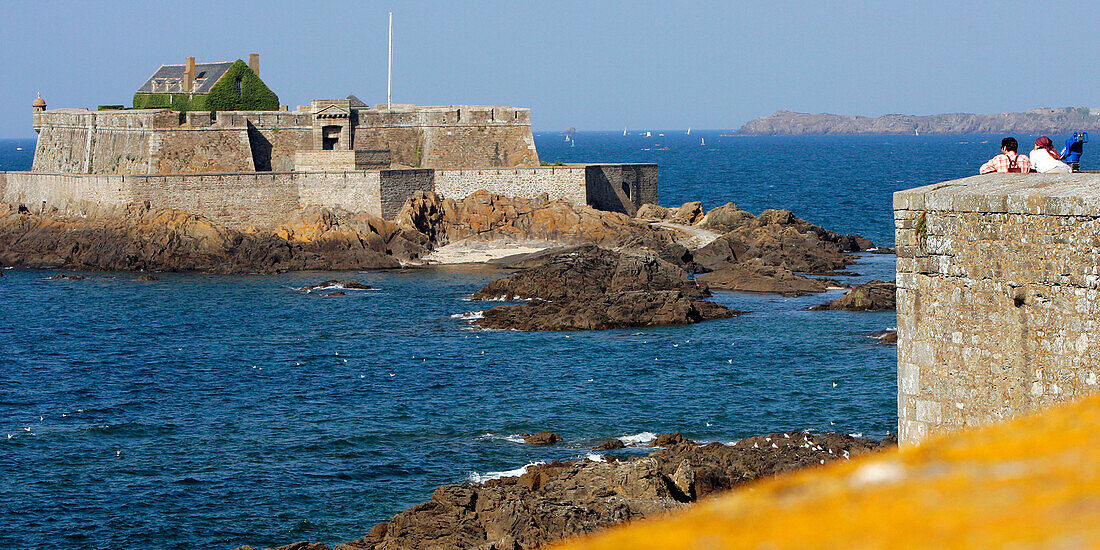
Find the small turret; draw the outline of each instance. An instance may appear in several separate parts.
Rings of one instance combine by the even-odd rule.
[[[40,97],[40,92],[32,103],[33,121],[33,127],[36,133],[40,132],[41,128],[41,124],[40,119],[45,118],[38,116],[46,111],[46,102]]]

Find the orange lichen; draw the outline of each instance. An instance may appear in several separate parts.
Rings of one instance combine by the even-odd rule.
[[[600,534],[564,542],[559,549],[707,548],[1073,548],[1100,547],[1100,445],[1092,439],[1100,434],[1100,396],[1092,396],[1002,424],[956,434],[941,435],[915,447],[881,453],[767,480],[726,494],[669,517],[625,525]]]

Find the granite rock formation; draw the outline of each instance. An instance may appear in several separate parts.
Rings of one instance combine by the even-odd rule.
[[[375,526],[364,538],[335,546],[335,550],[413,550],[435,548],[522,549],[538,547],[560,539],[689,506],[693,502],[754,479],[874,452],[891,444],[888,440],[880,442],[838,434],[809,434],[801,432],[784,432],[747,438],[729,446],[717,443],[702,446],[678,434],[665,434],[657,438],[668,446],[643,457],[620,459],[609,455],[604,462],[576,461],[531,465],[522,476],[497,479],[480,484],[441,485],[433,494],[431,500],[418,504]]]
[[[816,275],[845,275],[843,269],[854,261],[852,253],[873,248],[873,243],[861,236],[836,233],[799,218],[789,211],[769,209],[757,215],[744,211],[731,202],[702,214],[700,203],[688,203],[678,208],[664,208],[653,205],[643,205],[637,216],[654,222],[677,223],[671,220],[689,221],[697,228],[711,232],[713,238],[703,246],[690,251],[691,261],[687,265],[696,272],[704,272],[698,279],[714,289],[772,293],[794,296],[815,293],[846,285],[832,280],[807,277],[805,273]]]
[[[239,232],[186,212],[169,209],[150,210],[138,205],[130,205],[122,209],[105,209],[85,217],[72,216],[54,211],[34,215],[14,205],[0,205],[0,260],[6,265],[35,268],[128,271],[199,271],[217,273],[267,273],[313,269],[338,270],[393,268],[425,251],[426,240],[422,234],[403,230],[393,223],[357,215],[344,218],[334,212],[318,209],[304,211],[273,233]]]
[[[509,277],[490,282],[473,295],[475,299],[533,300],[523,305],[500,305],[486,311],[476,323],[485,328],[528,330],[593,330],[620,327],[691,323],[734,316],[736,312],[718,304],[703,300],[710,292],[696,284],[684,269],[651,255],[636,256],[615,252],[592,245],[587,245],[538,258],[535,265]]]
[[[857,285],[843,296],[826,303],[811,307],[810,310],[837,310],[860,311],[873,311],[892,310],[896,308],[896,286],[894,281],[884,281],[876,279],[865,283]]]
[[[1082,130],[1095,131],[1100,128],[1100,116],[1091,113],[1088,108],[1058,108],[1033,109],[1026,112],[989,114],[952,113],[922,116],[894,114],[873,117],[802,113],[783,110],[768,116],[749,121],[736,131],[737,135],[816,135],[839,134],[1000,134],[1044,135],[1059,134]]]

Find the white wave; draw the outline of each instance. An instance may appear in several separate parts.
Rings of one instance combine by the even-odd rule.
[[[336,283],[328,285],[310,288],[308,287],[302,287],[294,289],[308,293],[316,292],[320,292],[332,290],[366,291],[379,291],[382,289],[376,288],[349,288],[341,283]]]
[[[522,444],[525,443],[523,435],[517,434],[513,434],[504,436],[496,435],[491,432],[487,432],[477,437],[480,439],[489,439],[502,440],[514,443],[518,443]]]
[[[604,456],[596,453],[589,452],[586,456],[586,460],[594,462],[605,462]]]
[[[508,477],[517,477],[526,473],[531,466],[545,464],[545,462],[537,461],[525,465],[519,468],[511,470],[496,472],[488,472],[484,474],[480,474],[477,472],[469,472],[467,477],[468,481],[479,484],[488,481]]]
[[[451,315],[450,318],[461,319],[471,321],[484,318],[484,310],[477,310],[479,311],[460,313]]]
[[[658,434],[646,431],[637,434],[621,436],[618,439],[626,445],[634,445],[648,443],[656,439]]]

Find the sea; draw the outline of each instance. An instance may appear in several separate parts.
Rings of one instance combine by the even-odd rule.
[[[0,548],[99,548],[106,549],[263,547],[304,540],[333,544],[360,538],[375,524],[430,496],[439,484],[473,482],[519,473],[526,465],[558,459],[600,460],[593,447],[609,438],[644,444],[660,433],[677,431],[698,442],[731,442],[747,436],[785,430],[850,433],[880,439],[896,429],[896,348],[878,343],[872,333],[897,326],[894,312],[807,311],[808,307],[840,296],[841,290],[799,298],[715,291],[714,300],[747,313],[738,317],[687,326],[581,332],[479,331],[470,321],[495,303],[471,301],[470,294],[503,272],[470,266],[420,270],[309,272],[256,276],[162,273],[159,281],[139,281],[135,273],[85,273],[86,280],[52,280],[57,271],[4,269],[0,285]],[[623,132],[536,133],[538,153],[544,162],[654,162],[659,165],[660,203],[667,207],[700,200],[707,209],[731,202],[754,213],[778,207],[835,231],[865,235],[881,247],[893,246],[892,192],[970,175],[999,149],[1000,136],[732,137],[715,130]],[[894,255],[861,254],[847,282],[894,278]],[[32,160],[34,140],[0,140],[0,170],[27,170]],[[343,277],[371,285],[338,298],[300,290],[306,285]],[[548,447],[523,444],[520,433],[559,431],[564,443]]]

